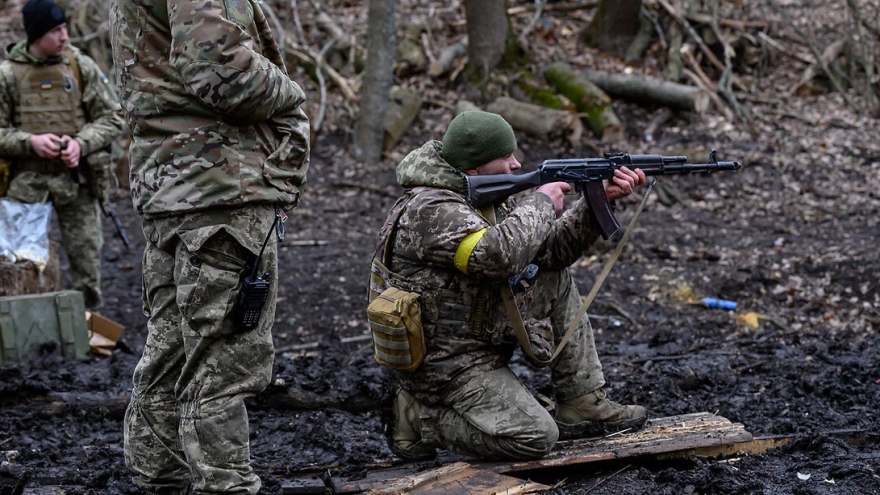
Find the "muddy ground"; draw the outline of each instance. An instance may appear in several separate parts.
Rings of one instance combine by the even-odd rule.
[[[787,435],[795,439],[786,447],[729,459],[646,462],[534,474],[536,480],[554,487],[551,493],[762,494],[880,494],[880,346],[876,345],[880,316],[878,237],[880,158],[880,121],[855,111],[866,104],[856,77],[845,99],[836,92],[794,96],[788,92],[807,65],[780,54],[770,69],[746,76],[752,91],[740,101],[749,112],[748,122],[732,120],[718,113],[676,113],[647,141],[644,128],[661,109],[617,101],[613,107],[626,125],[627,141],[611,145],[590,136],[584,148],[520,136],[522,159],[527,168],[549,158],[595,155],[596,150],[622,149],[634,153],[688,154],[692,162],[703,162],[709,149],[718,148],[720,159],[741,161],[743,168],[735,173],[662,178],[628,243],[590,311],[612,398],[646,406],[653,418],[707,411],[740,423],[755,436]],[[291,478],[308,475],[356,479],[369,470],[398,463],[385,444],[380,417],[389,389],[385,372],[372,361],[363,319],[368,265],[378,226],[400,191],[394,183],[393,167],[406,152],[440,135],[454,113],[443,102],[468,97],[485,104],[461,82],[403,79],[434,97],[382,164],[371,169],[355,163],[347,150],[350,128],[343,105],[332,105],[314,148],[307,194],[288,222],[288,238],[281,246],[281,276],[274,334],[277,352],[273,384],[250,402],[252,458],[267,494],[278,494]],[[126,252],[106,222],[103,271],[106,306],[103,315],[127,327],[113,355],[73,364],[49,354],[32,362],[0,368],[0,489],[2,495],[62,485],[66,493],[136,494],[122,460],[122,416],[132,373],[145,341],[145,319],[140,309],[142,233],[124,189],[115,201],[135,248]],[[572,269],[582,293],[587,294],[619,237],[597,243]],[[515,358],[514,369],[536,394],[553,398],[547,373]],[[621,62],[581,47],[579,62],[622,68]],[[712,296],[738,302],[736,312],[707,308],[693,302]],[[309,112],[318,114],[318,86],[298,72],[311,96]],[[640,197],[621,204],[617,218],[626,226]],[[821,13],[835,19],[818,36],[840,32],[839,9]],[[747,2],[742,14],[754,19],[772,15]],[[580,17],[546,15],[560,30]],[[814,7],[787,4],[793,19]],[[449,22],[445,36],[460,35],[463,25]],[[793,52],[805,49],[784,35],[779,36]],[[421,2],[403,2],[415,11]]]

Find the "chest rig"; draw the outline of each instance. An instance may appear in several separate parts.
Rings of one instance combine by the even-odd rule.
[[[66,135],[75,136],[85,124],[85,115],[82,105],[82,89],[81,76],[78,65],[70,51],[65,51],[67,63],[44,64],[36,65],[14,62],[12,64],[17,90],[18,99],[13,112],[13,123],[17,128],[34,134],[53,133],[59,136]],[[17,161],[18,168],[34,170],[42,172],[57,172],[65,169],[60,160],[48,160],[35,158]]]
[[[441,287],[424,287],[418,286],[390,269],[397,226],[399,220],[408,203],[423,188],[414,188],[401,197],[391,209],[380,231],[377,247],[372,260],[369,290],[369,301],[373,300],[387,288],[392,287],[420,294],[419,300],[422,312],[422,319],[426,335],[455,335],[482,340],[497,340],[501,338],[492,332],[494,318],[490,309],[497,305],[497,298],[492,297],[492,291],[456,273],[447,284]]]

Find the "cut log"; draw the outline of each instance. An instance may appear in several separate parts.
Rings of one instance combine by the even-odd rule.
[[[583,133],[583,127],[577,115],[569,111],[552,109],[506,97],[500,97],[487,106],[487,111],[501,115],[515,129],[547,142],[561,138],[573,143],[579,143]]]
[[[611,97],[618,98],[637,103],[658,105],[680,110],[693,111],[697,113],[702,113],[709,107],[710,99],[706,92],[697,87],[666,81],[644,76],[635,76],[619,74],[611,74],[594,70],[583,70],[584,77],[595,84]]]
[[[584,119],[588,127],[601,137],[602,141],[606,143],[618,143],[623,141],[625,137],[624,127],[611,106],[611,98],[600,88],[577,72],[567,64],[559,63],[550,66],[544,73],[546,79],[573,103]]]

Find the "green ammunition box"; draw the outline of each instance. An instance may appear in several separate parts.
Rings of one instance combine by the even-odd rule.
[[[43,345],[53,341],[58,344],[55,348],[55,352],[67,359],[79,359],[86,358],[90,349],[83,295],[78,291],[67,291],[0,297],[0,364],[24,362],[35,356]]]

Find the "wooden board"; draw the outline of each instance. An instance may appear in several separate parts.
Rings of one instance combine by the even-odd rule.
[[[503,463],[496,463],[492,468],[495,472],[507,473],[559,466],[573,465],[674,452],[685,450],[733,444],[752,440],[752,436],[740,423],[732,423],[728,419],[712,414],[703,412],[677,416],[650,419],[644,428],[635,432],[599,438],[583,439],[558,443],[554,451],[544,458],[531,461]]]
[[[447,462],[442,458],[426,469],[430,464],[404,464],[397,467],[368,472],[364,478],[352,481],[333,478],[333,493],[405,494],[450,493],[539,493],[551,487],[512,476],[514,473],[569,466],[575,466],[604,461],[695,451],[752,441],[752,435],[740,424],[710,413],[696,413],[684,415],[651,419],[642,430],[603,437],[560,442],[548,456],[537,460],[510,462],[463,462],[455,456],[449,456]]]

